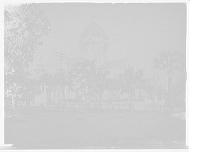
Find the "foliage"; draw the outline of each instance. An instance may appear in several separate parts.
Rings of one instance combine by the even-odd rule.
[[[29,88],[28,83],[27,77],[25,73],[23,72],[17,72],[15,73],[6,75],[4,82],[5,92],[4,92],[6,97],[15,96],[13,97],[22,98],[24,96]]]
[[[143,77],[144,75],[144,71],[142,69],[136,70],[135,71],[134,67],[129,67],[124,73],[122,76],[124,80],[123,83],[124,86],[123,89],[125,92],[130,92],[128,93],[134,92],[135,89],[138,88],[136,89],[140,89],[144,88],[145,84],[145,81]]]
[[[125,80],[124,81],[122,85],[122,92],[128,90],[130,93],[130,89],[133,87],[135,88],[142,87],[144,84],[144,80],[142,80],[142,77],[144,73],[143,69],[142,71],[141,69],[135,72],[134,73],[134,68],[133,66],[129,68],[126,68],[125,72],[123,73],[125,74],[121,74],[120,77],[121,77]]]
[[[167,96],[167,92],[160,84],[158,87],[158,99],[162,99]]]
[[[39,4],[22,4],[18,6],[6,6],[4,12],[4,32],[5,52],[5,56],[13,68],[15,69],[29,68],[29,64],[33,61],[33,54],[35,49],[40,45],[41,45],[40,39],[44,36],[48,34],[50,29],[49,30],[50,23],[48,19],[45,15],[44,11],[40,8]]]
[[[110,78],[106,79],[105,83],[105,87],[103,87],[107,90],[112,91],[120,91],[122,88],[123,84],[123,80],[120,75],[118,78]]]
[[[182,71],[184,67],[185,62],[184,61],[184,56],[182,55],[178,52],[171,53],[170,51],[164,51],[159,54],[159,58],[155,58],[154,60],[155,66],[162,70],[167,70],[168,80],[168,99],[169,111],[172,112],[173,112],[173,99],[172,84],[173,70],[175,69],[180,70]]]
[[[183,80],[178,83],[173,85],[173,93],[177,98],[178,96],[178,100],[184,101],[185,99],[185,81]]]
[[[46,72],[46,73],[43,74],[40,78],[38,83],[46,86],[47,90],[53,83],[53,79],[54,81],[53,76],[53,75]]]
[[[184,62],[185,60],[182,55],[178,52],[173,53],[169,52],[161,52],[159,56],[155,58],[154,63],[154,65],[159,69],[164,70],[166,71],[168,75],[172,75],[174,71],[174,70],[179,69],[184,69],[185,67],[185,62]]]
[[[59,84],[58,85],[62,87],[60,88],[62,88],[69,84],[69,75],[67,74],[63,71],[59,72],[61,73],[56,73],[54,76],[55,84]]]
[[[160,99],[164,98],[167,94],[166,90],[160,85],[159,84],[157,88],[158,90],[158,99]],[[148,84],[146,84],[144,88],[148,94],[154,94],[154,85]]]
[[[44,89],[44,85],[46,88],[46,98],[47,96],[46,101],[46,106],[49,107],[49,91],[53,84],[54,84],[54,80],[53,75],[46,72],[46,73],[43,74],[40,78],[38,82],[38,83],[42,85]]]
[[[103,71],[99,69],[96,71],[96,78],[95,76],[96,82],[95,80],[95,85],[98,90],[99,94],[100,93],[104,90],[105,90],[105,86],[107,78],[108,72],[107,71]]]
[[[112,79],[111,78],[107,78],[106,80],[105,78],[105,82],[104,86],[105,90],[113,91],[112,90]]]
[[[108,72],[102,72],[104,71],[100,68],[101,69],[96,69],[95,66],[95,61],[89,61],[87,60],[83,62],[77,62],[74,66],[74,67],[70,72],[70,85],[72,86],[72,90],[75,91],[77,91],[77,98],[79,98],[83,96],[83,95],[92,94],[90,93],[95,92],[99,93],[104,89],[103,86],[104,80],[107,73]]]
[[[27,89],[25,93],[24,92],[24,97],[33,97],[35,94],[35,88],[36,80],[34,79],[28,78],[27,81],[28,88]]]
[[[151,84],[147,83],[146,83],[145,87],[145,91],[146,91],[148,95],[148,99],[154,100],[152,99],[154,99],[155,91],[155,86]]]

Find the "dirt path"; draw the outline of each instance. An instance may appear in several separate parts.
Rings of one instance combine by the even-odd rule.
[[[83,112],[76,110],[58,111],[41,111],[23,114],[27,116],[16,118],[9,118],[5,120],[5,139],[8,144],[14,144],[17,146],[23,146],[35,148],[50,148],[54,147],[61,148],[154,148],[152,147],[159,148],[175,148],[175,146],[183,146],[185,138],[185,121],[177,118],[171,117],[165,113],[147,112],[135,112],[120,110],[105,110],[87,111]]]

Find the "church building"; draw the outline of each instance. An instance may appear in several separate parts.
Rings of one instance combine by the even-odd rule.
[[[109,52],[108,39],[106,36],[104,29],[99,25],[93,22],[85,27],[83,31],[81,32],[79,42],[79,52],[83,60],[95,60],[96,62],[96,68],[100,68],[103,70],[107,70],[112,74],[110,74],[112,77],[114,72],[115,76],[122,73],[128,65],[128,63],[127,61],[122,59],[118,60],[114,58],[113,59],[109,59]]]
[[[91,60],[95,60],[93,59],[100,60],[105,59],[106,55],[107,57],[108,49],[108,40],[103,29],[100,25],[95,24],[97,23],[92,23],[85,27],[85,29],[81,32],[80,36],[79,49],[80,54],[81,52],[82,57]]]
[[[35,69],[35,73],[37,74],[37,80],[43,73],[44,75],[44,71],[50,73],[55,74],[59,70],[63,70],[67,72],[69,72],[72,68],[74,63],[78,61],[91,60],[95,60],[96,65],[97,69],[101,67],[109,71],[109,73],[108,77],[112,79],[112,78],[116,78],[121,74],[124,72],[125,68],[129,66],[128,62],[125,60],[115,60],[115,59],[110,61],[108,60],[109,50],[108,38],[106,36],[104,29],[99,25],[94,22],[92,22],[83,29],[80,33],[78,51],[78,55],[74,56],[70,56],[66,54],[58,52],[53,52],[52,55],[49,60],[47,58],[45,66],[42,64],[38,64],[37,69]],[[40,87],[41,93],[35,96],[35,105],[37,106],[41,106],[43,105],[47,95],[46,94],[44,89],[42,92],[42,87]],[[60,87],[59,89],[57,85],[51,92],[51,96],[53,101],[58,102],[61,98],[61,92]],[[66,99],[75,99],[76,97],[76,93],[69,90],[68,86],[66,86],[65,91],[65,95]],[[42,59],[40,59],[41,63]]]

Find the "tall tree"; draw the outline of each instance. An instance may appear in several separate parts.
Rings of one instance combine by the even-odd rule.
[[[29,70],[30,64],[33,62],[34,52],[37,47],[42,45],[41,38],[49,33],[50,29],[50,22],[46,16],[44,11],[41,9],[39,4],[20,4],[18,5],[9,5],[5,6],[4,11],[4,56],[6,65],[9,65],[5,70],[5,95],[9,95],[13,98],[13,108],[14,106],[15,97],[20,96],[22,88],[26,88],[26,82],[25,82],[30,75]]]
[[[42,45],[40,38],[48,34],[50,30],[50,23],[47,16],[45,16],[45,12],[39,6],[39,4],[5,4],[4,7],[4,78],[9,79],[10,83],[16,84],[16,88],[18,90],[17,84],[18,80],[17,72],[23,71],[30,66],[30,63],[33,62],[33,55],[36,48]],[[6,97],[11,96],[12,100],[12,107],[14,111],[15,105],[16,103],[14,99],[18,96],[14,91],[10,91],[9,86],[8,88],[5,84],[4,89],[5,95]],[[13,82],[10,81],[11,78],[13,78]],[[19,82],[21,78],[23,77],[19,77]]]
[[[106,87],[106,77],[109,72],[101,68],[97,69],[96,69],[95,73],[96,72],[95,76],[96,74],[96,81],[94,85],[94,89],[96,93],[97,92],[99,95],[99,101],[100,105],[99,106],[101,111],[103,107],[103,92],[105,91]]]
[[[143,74],[144,72],[143,70],[139,70],[135,72],[134,69],[133,65],[132,67],[126,68],[125,72],[123,72],[125,73],[120,75],[124,80],[123,84],[122,85],[122,89],[124,89],[125,88],[129,90],[130,94],[130,102],[129,109],[130,111],[133,110],[133,96],[135,89],[135,88],[139,86],[142,79]]]
[[[22,98],[23,96],[27,91],[29,89],[27,77],[25,73],[23,72],[17,72],[15,73],[6,75],[6,76],[4,80],[5,93],[6,97],[11,97],[11,111],[12,109],[11,115],[14,116],[15,116],[15,114],[16,102],[17,98]]]
[[[168,76],[168,104],[170,108],[171,110],[173,106],[172,91],[172,84],[174,71],[178,69],[182,70],[185,69],[185,59],[183,54],[182,56],[179,52],[171,53],[169,50],[168,52],[164,52],[160,53],[160,55],[154,59],[154,66],[159,69],[164,70],[165,70]]]
[[[106,80],[105,78],[105,82],[104,86],[107,91],[108,89],[108,100],[110,100],[110,96],[112,89],[112,79],[111,78],[107,78]]]
[[[185,82],[186,81],[182,80],[178,83],[173,85],[173,95],[176,96],[179,101],[179,103],[180,101],[182,105],[185,100]]]
[[[119,76],[118,78],[113,78],[112,81],[112,90],[115,92],[113,93],[117,96],[117,100],[119,98],[119,94],[123,83],[123,78]]]
[[[86,97],[92,93],[92,91],[97,91],[95,84],[96,84],[98,80],[97,79],[97,72],[95,66],[95,62],[94,60],[92,61],[87,60],[83,62],[77,62],[74,66],[74,67],[70,72],[70,82],[73,91],[77,91],[77,97],[78,99],[82,98],[83,94]],[[90,104],[90,98],[89,100],[89,106]],[[85,103],[86,101],[87,97],[86,99],[85,97]]]

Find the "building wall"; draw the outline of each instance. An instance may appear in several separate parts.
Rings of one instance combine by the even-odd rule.
[[[107,52],[107,44],[103,37],[92,37],[90,36],[89,38],[85,38],[80,41],[80,52],[86,56],[87,57],[91,56],[92,55],[96,56],[101,55],[105,55]]]

